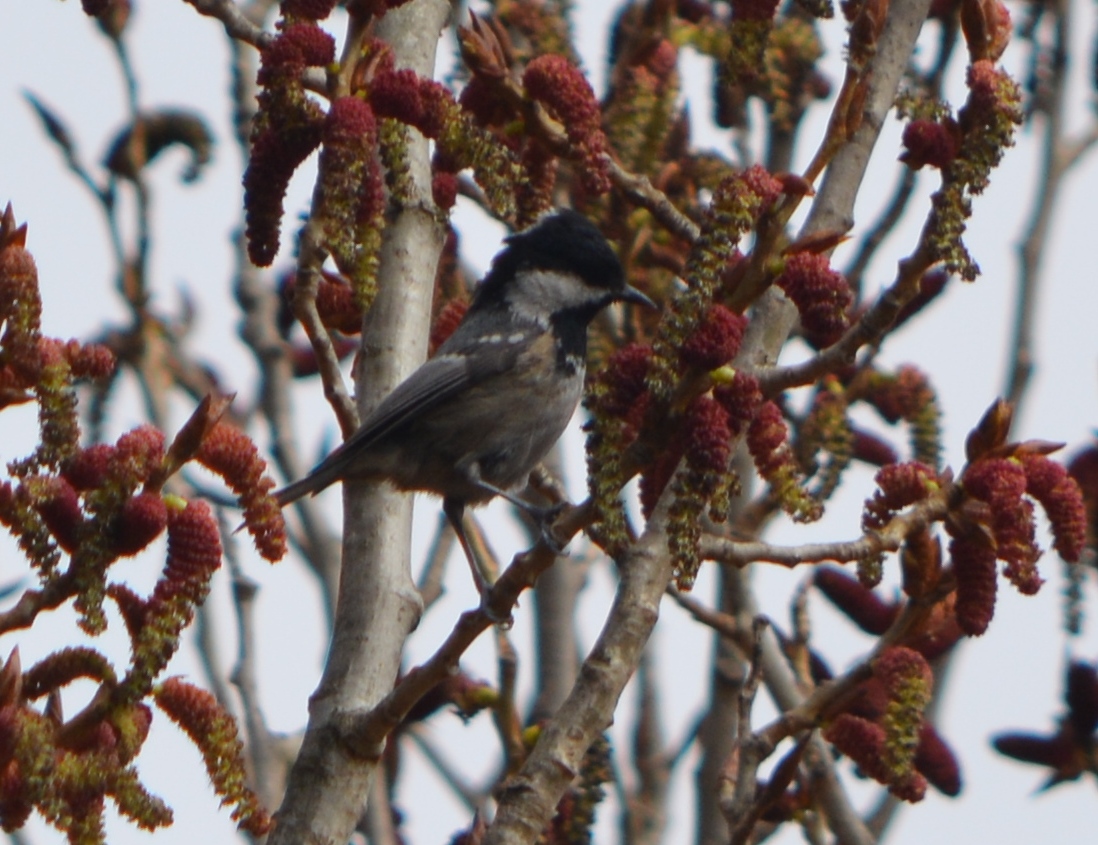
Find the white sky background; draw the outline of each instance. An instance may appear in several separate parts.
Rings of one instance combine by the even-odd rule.
[[[86,163],[96,163],[125,118],[123,88],[109,43],[84,16],[77,1],[0,2],[0,204],[11,200],[18,220],[30,223],[28,245],[37,260],[44,304],[44,333],[85,338],[127,316],[113,287],[114,273],[99,209],[66,169],[20,93],[30,89],[67,122]],[[1049,582],[1036,598],[1022,599],[1005,583],[989,634],[964,645],[954,667],[940,728],[961,759],[966,786],[960,800],[943,799],[931,789],[925,804],[903,812],[889,842],[958,841],[974,836],[1001,843],[1092,841],[1096,797],[1093,779],[1032,796],[1045,772],[1000,758],[987,744],[990,733],[1010,729],[1050,730],[1061,706],[1064,657],[1058,560],[1047,555],[1041,566]],[[228,239],[240,216],[240,162],[229,127],[227,54],[219,25],[180,2],[139,3],[128,37],[144,107],[187,106],[205,114],[218,141],[213,163],[196,185],[179,185],[184,156],[174,151],[151,168],[155,207],[151,276],[154,308],[178,314],[182,290],[190,290],[199,310],[191,347],[210,360],[246,403],[254,367],[235,335],[239,314],[228,287],[232,265]],[[1013,309],[1016,249],[1038,175],[1034,132],[1027,131],[1008,154],[987,195],[977,200],[967,242],[985,274],[973,285],[953,284],[946,296],[885,346],[881,358],[890,365],[913,361],[930,374],[943,406],[948,463],[961,466],[964,435],[1003,388],[1006,335]],[[1080,445],[1098,424],[1098,299],[1093,258],[1098,156],[1090,156],[1070,176],[1051,231],[1037,317],[1037,371],[1016,434]],[[269,566],[251,556],[246,569],[260,584],[262,705],[274,730],[299,730],[324,654],[319,597],[298,563]],[[155,838],[165,844],[227,834],[231,827],[209,790],[197,753],[159,713],[140,762],[147,785],[176,809],[176,825]],[[669,605],[655,634],[669,738],[680,738],[703,700],[710,637]],[[405,755],[409,842],[443,842],[469,818],[413,751]],[[871,492],[870,473],[852,474],[823,524],[794,530],[782,525],[772,538],[786,541],[856,537],[861,501]],[[474,601],[463,565],[454,565],[445,598],[426,619],[408,647],[412,660],[429,655],[457,613]],[[857,225],[866,226],[893,189],[900,126],[890,120],[857,209]],[[834,667],[840,669],[871,645],[819,602],[813,603],[815,630]],[[1077,2],[1077,65],[1069,125],[1078,130],[1090,121],[1093,98],[1086,87],[1094,4]],[[72,639],[71,618],[46,613],[32,632],[9,635],[0,645],[1,658],[18,642],[25,666]],[[580,3],[580,35],[597,89],[601,84],[605,28],[612,3]],[[33,408],[0,414],[0,460],[6,462],[31,450],[35,432]],[[312,410],[302,430],[308,450],[337,435],[316,380],[297,386],[299,404]],[[464,257],[483,270],[499,245],[499,231],[465,208],[457,220],[478,224],[463,231]],[[678,794],[668,841],[688,841],[694,815],[690,789],[697,758],[690,756],[677,771]],[[758,579],[768,612],[784,624],[790,586],[808,573],[762,570]],[[890,282],[897,260],[914,242],[919,216],[895,234],[867,276],[870,286]],[[452,757],[481,758],[486,773],[497,748],[485,716],[468,726],[464,748],[442,747]],[[609,603],[610,576],[601,569],[583,599],[584,636],[594,639]],[[685,56],[682,64],[697,126],[707,121],[709,76],[702,62]],[[108,433],[113,437],[142,420],[132,383],[120,393]],[[138,590],[151,586],[164,559],[161,551],[119,566]],[[231,667],[235,645],[223,573],[212,593],[225,640],[224,661]],[[475,675],[496,677],[491,637],[481,637],[464,665]],[[517,549],[518,535],[496,524],[502,511],[489,508],[482,516],[503,559]],[[0,541],[0,584],[9,583],[25,571],[18,551],[5,535]],[[306,203],[312,175],[304,172],[293,183],[282,242]],[[417,510],[417,539],[424,545],[434,528],[438,505],[425,499]],[[108,836],[114,843],[145,842],[148,835],[114,818]],[[169,670],[201,682],[203,675],[186,647]],[[530,637],[528,597],[518,609],[513,637],[522,649]],[[1084,660],[1098,657],[1098,637],[1088,619],[1087,635],[1071,647]],[[117,629],[96,644],[124,664],[127,644]],[[841,29],[832,23],[826,69],[837,80]],[[454,716],[440,713],[427,727],[434,736],[454,735]],[[582,496],[582,461],[575,432],[571,490]],[[37,823],[30,828],[35,843],[62,841],[61,835]],[[606,805],[600,841],[612,841],[614,812]],[[697,138],[700,143],[727,148],[727,136],[714,132]],[[804,164],[819,133],[809,130],[797,159]],[[703,575],[696,592],[703,600],[712,596],[712,580]],[[937,181],[928,171],[920,181],[920,196],[927,196]],[[963,96],[956,73],[949,93],[957,104]],[[180,401],[174,409],[180,423],[192,409]],[[84,703],[75,697],[64,705],[71,714]],[[761,700],[755,718],[768,718],[769,708]],[[876,789],[858,789],[860,800],[870,800]],[[1091,610],[1097,605],[1092,582],[1087,594]],[[779,841],[799,841],[792,828]],[[530,666],[520,667],[527,690]],[[339,496],[326,499],[335,514]]]

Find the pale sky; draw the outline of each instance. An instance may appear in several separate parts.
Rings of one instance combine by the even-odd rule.
[[[29,223],[28,244],[39,266],[46,334],[87,338],[126,315],[116,295],[103,222],[85,190],[65,169],[20,93],[31,90],[67,122],[87,163],[97,163],[126,115],[121,83],[109,45],[73,2],[0,3],[0,204],[11,200],[18,221]],[[989,747],[989,735],[1009,729],[1050,730],[1062,707],[1061,563],[1048,554],[1040,564],[1048,582],[1037,598],[1021,598],[1004,582],[992,628],[981,640],[965,643],[954,665],[940,729],[962,761],[966,789],[956,801],[929,792],[925,804],[904,811],[888,841],[897,845],[979,838],[1005,844],[1092,841],[1096,794],[1091,779],[1033,796],[1046,772],[1001,758]],[[138,3],[129,40],[145,107],[185,106],[205,112],[217,140],[213,163],[197,185],[179,185],[184,156],[170,153],[150,169],[155,198],[152,286],[156,308],[178,314],[184,289],[192,291],[199,311],[191,347],[215,363],[247,402],[253,366],[236,338],[237,308],[231,297],[229,236],[240,215],[239,158],[229,128],[227,55],[219,25],[179,2]],[[943,406],[948,464],[960,468],[965,434],[1002,389],[1004,350],[1015,295],[1016,249],[1037,179],[1036,133],[1027,129],[976,206],[967,241],[984,274],[974,285],[953,284],[945,298],[883,347],[886,364],[916,363],[931,376]],[[1081,445],[1098,426],[1098,298],[1093,256],[1098,154],[1074,170],[1054,220],[1037,312],[1037,371],[1016,434]],[[324,655],[319,598],[298,563],[270,566],[250,556],[244,565],[259,583],[264,712],[275,730],[298,731]],[[232,827],[209,789],[197,753],[159,713],[139,764],[147,785],[176,809],[176,825],[155,837],[162,844],[223,835]],[[667,736],[681,738],[701,705],[711,638],[668,605],[656,635],[657,662],[666,677]],[[401,776],[409,795],[409,842],[445,842],[469,818],[414,752],[407,753]],[[776,529],[772,539],[797,542],[856,537],[861,501],[872,492],[869,473],[857,473],[818,526]],[[455,616],[474,601],[463,566],[453,566],[446,596],[409,643],[410,660],[429,655]],[[857,208],[857,225],[866,226],[893,188],[900,124],[890,119]],[[52,613],[33,629],[0,640],[0,659],[18,642],[25,667],[72,637],[71,618]],[[815,632],[837,669],[865,652],[871,643],[816,601]],[[1079,130],[1092,119],[1093,95],[1084,90],[1095,20],[1093,4],[1078,2],[1079,78],[1070,125]],[[337,435],[316,381],[298,386],[295,398],[313,411],[301,421],[306,451]],[[5,462],[28,452],[34,437],[34,409],[22,408],[0,414],[0,458]],[[462,730],[450,714],[439,714],[428,728],[437,738],[463,731],[461,744],[443,746],[453,760],[467,748],[496,748],[484,715]],[[498,247],[501,229],[484,226],[476,213],[461,208],[458,222],[474,221],[462,240],[467,259],[482,270]],[[674,832],[693,829],[692,780],[697,757],[691,755],[676,772],[676,802],[667,841],[687,841]],[[761,569],[757,578],[767,611],[785,623],[790,586],[808,573]],[[912,243],[920,221],[914,218],[894,235],[866,278],[872,287],[889,282],[897,259]],[[581,607],[585,636],[594,639],[609,603],[609,575],[596,571]],[[705,123],[708,76],[700,59],[683,58],[695,123]],[[212,594],[228,668],[235,654],[226,580],[222,572]],[[611,4],[595,2],[580,15],[583,47],[600,49]],[[142,421],[132,382],[122,388],[110,427],[112,437]],[[160,551],[119,566],[137,588],[150,587],[164,558]],[[294,182],[284,223],[282,267],[295,216],[306,206],[311,176],[302,172]],[[492,638],[483,636],[464,663],[474,675],[495,678]],[[500,556],[507,559],[521,540],[488,510],[483,518]],[[20,555],[6,535],[0,539],[0,585],[23,574]],[[417,544],[425,545],[438,517],[437,501],[422,498],[417,508]],[[1082,660],[1098,658],[1098,624],[1088,619],[1086,635],[1070,647]],[[569,486],[577,498],[584,494],[580,441],[573,430]],[[112,817],[108,838],[119,845],[148,841],[147,835]],[[513,637],[520,647],[530,642],[530,599],[518,609]],[[203,681],[191,649],[185,647],[169,671]],[[124,663],[127,641],[116,631],[94,644]],[[61,835],[35,821],[29,829],[34,843],[61,842]],[[613,801],[602,809],[600,841],[613,841]],[[414,796],[427,790],[438,809],[426,817]],[[596,86],[601,84],[601,52],[587,56]],[[704,600],[712,596],[712,580],[705,571],[695,591]],[[709,132],[698,141],[719,148],[728,137]],[[827,67],[836,75],[839,41],[832,41]],[[927,196],[936,182],[929,172],[920,180],[920,196]],[[868,803],[878,789],[859,786],[853,793]],[[192,410],[182,399],[174,409],[180,423]],[[792,827],[774,842],[801,841]],[[1087,593],[1089,609],[1098,606],[1092,578]],[[772,713],[760,698],[759,724]],[[327,504],[336,514],[339,497],[328,493]]]

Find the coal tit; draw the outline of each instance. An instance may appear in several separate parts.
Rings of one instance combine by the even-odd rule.
[[[580,213],[564,209],[545,217],[528,230],[510,236],[478,288],[463,320],[434,356],[395,388],[351,437],[305,477],[274,494],[282,506],[341,480],[386,480],[399,489],[442,495],[444,511],[461,542],[482,595],[485,588],[463,528],[464,507],[502,496],[536,516],[539,510],[508,492],[523,481],[559,438],[575,411],[583,390],[588,324],[606,305],[623,301],[654,307],[646,295],[626,284],[622,265],[599,230]]]

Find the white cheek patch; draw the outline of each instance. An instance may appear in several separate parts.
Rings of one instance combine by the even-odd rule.
[[[515,311],[527,319],[535,321],[544,326],[549,315],[558,311],[587,305],[597,298],[591,288],[579,276],[560,272],[538,271],[523,271],[517,275],[506,296]]]

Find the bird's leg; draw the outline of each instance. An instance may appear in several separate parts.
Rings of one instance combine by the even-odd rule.
[[[538,506],[526,501],[511,493],[495,486],[479,478],[471,478],[472,482],[486,491],[503,498],[527,514],[538,524],[542,540],[555,555],[563,555],[565,549],[551,532],[551,527],[566,505],[561,503],[548,508]]]
[[[490,587],[481,571],[465,530],[463,519],[465,507],[464,501],[456,498],[446,497],[443,501],[443,510],[454,530],[467,559],[477,591],[480,596],[482,606],[485,605]]]

